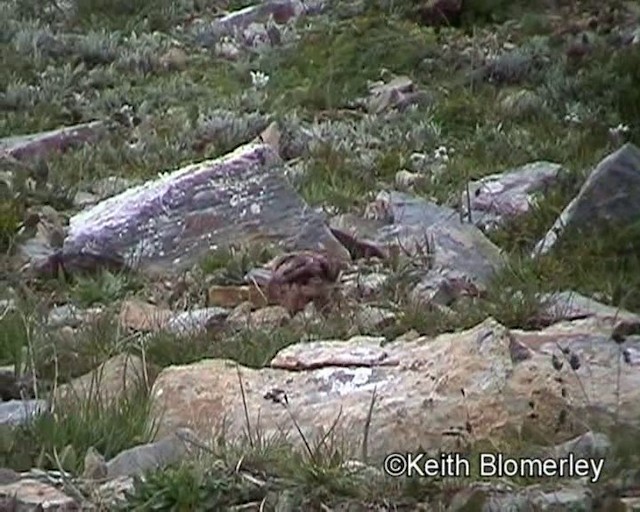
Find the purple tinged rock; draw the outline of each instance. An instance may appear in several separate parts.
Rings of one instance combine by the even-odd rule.
[[[527,213],[535,203],[535,194],[543,193],[556,183],[562,170],[561,165],[554,163],[542,161],[531,163],[505,173],[493,174],[469,183],[469,190],[462,193],[460,201],[466,215],[471,207],[471,219],[475,225],[484,230],[491,229],[503,225],[505,221],[515,218]]]
[[[278,243],[288,250],[306,249],[315,250],[324,249],[341,258],[348,258],[348,252],[331,234],[322,215],[310,209],[276,169],[282,162],[276,150],[268,144],[249,143],[220,158],[193,164],[130,189],[103,201],[71,218],[61,257],[65,270],[73,272],[68,263],[72,262],[75,267],[82,268],[85,260],[94,263],[122,259],[126,267],[168,273],[189,268],[211,250],[231,245],[250,245],[256,243]]]
[[[54,151],[64,151],[76,144],[80,144],[88,142],[95,139],[105,132],[105,124],[101,121],[94,121],[88,123],[65,127],[49,131],[34,134],[14,136],[0,139],[0,153],[6,153],[19,160],[38,157],[42,157]]]

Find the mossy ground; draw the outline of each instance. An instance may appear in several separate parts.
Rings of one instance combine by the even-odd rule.
[[[306,171],[296,187],[311,204],[328,204],[342,211],[358,210],[418,152],[430,155],[440,146],[448,149],[446,172],[419,192],[445,203],[460,195],[467,181],[537,160],[559,162],[570,172],[567,184],[541,199],[534,211],[491,236],[509,255],[510,265],[492,282],[486,301],[462,311],[455,321],[430,312],[414,311],[398,299],[399,321],[384,334],[392,336],[413,328],[426,335],[470,326],[490,315],[510,327],[536,327],[538,319],[536,292],[574,289],[626,309],[640,312],[640,229],[573,237],[548,256],[534,262],[526,255],[577,191],[586,173],[605,155],[620,146],[608,132],[621,123],[630,126],[625,139],[640,145],[640,44],[617,49],[596,45],[586,57],[576,60],[566,57],[566,44],[555,37],[558,13],[550,7],[495,1],[473,2],[458,26],[435,29],[418,24],[414,5],[372,5],[358,15],[338,16],[344,6],[338,3],[334,13],[297,23],[298,42],[232,63],[214,56],[174,29],[195,14],[206,19],[220,10],[245,6],[182,1],[73,0],[70,4],[33,0],[26,2],[5,2],[0,9],[0,86],[0,137],[23,134],[96,119],[117,119],[128,105],[141,120],[134,129],[122,125],[93,145],[49,158],[49,179],[63,192],[110,175],[141,180],[199,159],[218,156],[257,133],[263,124],[260,116],[312,124],[323,135],[304,161]],[[306,457],[293,456],[285,447],[257,445],[240,455],[231,447],[219,447],[214,465],[192,464],[154,475],[138,488],[132,502],[143,508],[194,510],[264,502],[269,509],[286,495],[294,507],[317,510],[340,501],[362,505],[385,501],[413,511],[419,502],[452,492],[457,484],[428,481],[399,481],[371,484],[344,471],[338,450],[325,447]],[[153,284],[134,277],[112,274],[66,282],[21,283],[11,274],[8,255],[1,279],[16,289],[19,313],[0,313],[0,362],[26,368],[33,363],[44,381],[76,377],[120,351],[140,352],[141,346],[116,326],[117,300],[137,295],[145,297]],[[93,445],[108,456],[151,437],[141,418],[148,401],[144,393],[117,405],[92,400],[68,413],[39,419],[16,438],[3,441],[2,464],[22,469],[32,465],[56,467],[55,454],[66,453],[65,466],[77,472],[86,449]],[[205,334],[186,341],[168,333],[157,334],[144,345],[145,356],[160,367],[188,363],[206,357],[226,357],[255,368],[265,365],[277,350],[300,339],[301,332],[287,326],[268,332],[237,332],[214,339]],[[367,92],[367,84],[386,74],[405,74],[434,97],[432,102],[396,116],[375,119],[349,107]],[[42,314],[48,305],[68,301],[83,307],[103,305],[103,322],[80,330],[74,343],[58,339],[46,328]],[[509,84],[468,79],[478,51],[502,51],[507,43],[542,64],[517,70]],[[268,259],[268,253],[212,254],[199,269],[232,284],[255,262]],[[25,204],[22,196],[4,196],[0,211],[0,250],[12,252]],[[224,112],[256,117],[202,145],[207,118]],[[505,97],[525,89],[542,100],[535,109],[505,108]],[[161,63],[177,39],[188,58],[174,69]],[[347,334],[349,323],[335,317],[316,335],[339,336]],[[270,76],[266,87],[257,91],[251,84],[251,70],[259,70]],[[572,8],[573,21],[587,17],[592,6],[583,1]],[[203,304],[206,290],[192,289],[192,304]],[[621,436],[626,453],[638,453],[638,445]],[[520,290],[519,300],[505,290]]]

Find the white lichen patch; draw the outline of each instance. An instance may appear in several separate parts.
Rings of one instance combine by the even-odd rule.
[[[227,187],[234,196],[230,205],[235,206],[249,201],[249,191],[259,186],[264,178],[260,173],[256,173],[248,179],[241,180],[231,172],[226,177],[223,172],[225,167],[232,168],[239,165],[244,168],[250,166],[258,159],[258,155],[265,154],[267,160],[273,159],[275,154],[269,146],[258,144],[247,144],[220,158],[190,165],[169,173],[162,177],[128,189],[97,204],[79,213],[70,219],[69,234],[70,238],[92,235],[103,230],[107,226],[114,228],[116,232],[133,219],[152,201],[168,198],[172,194],[176,194],[180,199],[184,198],[183,187],[187,187],[189,182],[195,182],[194,175],[202,173],[220,174],[215,178],[216,183],[222,182],[219,186]],[[170,216],[169,205],[164,205],[165,220]],[[153,229],[153,217],[146,227]]]
[[[330,394],[337,394],[344,396],[359,391],[371,391],[385,385],[387,381],[375,381],[371,379],[373,373],[373,369],[369,367],[350,368],[330,367],[319,369],[315,373],[315,377],[323,383],[320,386],[322,390]]]

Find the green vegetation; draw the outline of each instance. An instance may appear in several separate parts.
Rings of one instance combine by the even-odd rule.
[[[470,327],[490,316],[508,327],[534,329],[546,324],[538,294],[571,289],[613,306],[640,313],[640,224],[567,237],[552,253],[534,261],[528,253],[578,191],[586,175],[600,159],[627,141],[640,145],[640,44],[615,47],[597,29],[585,55],[571,56],[572,39],[560,35],[563,23],[589,21],[591,2],[577,2],[570,14],[550,2],[468,1],[459,20],[437,29],[420,23],[422,2],[368,2],[365,11],[343,15],[344,1],[332,13],[298,21],[282,31],[282,44],[228,60],[196,45],[188,24],[197,17],[210,22],[218,11],[242,8],[247,2],[87,0],[5,1],[0,7],[0,137],[20,135],[98,119],[107,120],[108,130],[97,142],[47,157],[47,179],[42,180],[37,165],[0,173],[0,365],[13,365],[18,375],[36,375],[34,392],[40,397],[121,353],[137,354],[156,369],[222,357],[252,368],[263,368],[279,350],[302,339],[343,338],[358,331],[346,309],[332,313],[322,321],[258,329],[218,328],[185,336],[164,330],[145,336],[125,330],[118,319],[123,300],[152,297],[161,309],[205,307],[210,284],[240,285],[250,268],[268,262],[277,252],[270,247],[215,250],[189,273],[188,291],[171,295],[158,282],[108,271],[93,277],[38,281],[21,279],[16,251],[31,208],[47,205],[59,211],[72,211],[76,191],[96,191],[105,178],[146,179],[194,161],[218,156],[256,135],[274,118],[309,149],[294,162],[303,172],[291,181],[308,204],[360,214],[378,190],[393,183],[398,170],[412,168],[416,152],[425,156],[428,180],[414,191],[444,204],[457,205],[468,181],[542,159],[562,164],[566,172],[562,183],[541,197],[531,212],[489,235],[505,253],[508,264],[492,281],[483,297],[455,304],[450,315],[412,305],[406,294],[415,277],[410,268],[396,268],[377,302],[397,313],[397,321],[381,331],[389,340],[412,329],[428,336]],[[338,444],[315,445],[301,455],[286,442],[262,439],[259,433],[244,446],[228,446],[220,439],[205,457],[137,479],[127,510],[226,510],[251,503],[263,510],[367,510],[384,503],[398,510],[416,510],[428,501],[439,507],[465,483],[422,479],[390,481],[346,469]],[[92,446],[107,458],[153,438],[154,426],[146,422],[150,404],[148,384],[116,401],[105,401],[95,389],[86,396],[56,402],[56,410],[16,430],[0,430],[0,464],[20,470],[36,467],[82,473],[84,453]],[[404,110],[371,115],[364,101],[372,82],[407,75],[429,99]],[[62,329],[46,324],[44,312],[60,304],[100,309],[101,313]],[[612,475],[637,463],[637,432],[616,432],[616,467],[608,469]],[[269,77],[263,86],[251,82],[256,70]],[[518,437],[510,448],[527,451]],[[485,57],[501,55],[489,66]],[[611,1],[612,13],[623,7]],[[4,183],[10,172],[18,179]]]
[[[5,432],[3,445],[0,449],[0,459],[3,465],[23,471],[27,471],[34,466],[49,469],[62,468],[77,474],[82,471],[84,455],[92,446],[108,459],[133,446],[146,443],[153,439],[155,431],[148,423],[149,404],[148,391],[143,387],[122,397],[110,402],[101,397],[97,390],[100,383],[96,380],[95,387],[87,396],[76,397],[60,402],[53,413],[39,416],[12,434]]]
[[[381,69],[398,74],[411,74],[425,56],[427,50],[436,40],[429,30],[421,30],[407,22],[382,17],[364,16],[323,26],[319,25],[304,31],[299,45],[284,52],[275,50],[273,55],[268,55],[261,69],[270,75],[269,90],[272,108],[290,109],[296,105],[312,111],[338,109],[344,107],[351,101],[366,94],[368,80],[378,80]]]

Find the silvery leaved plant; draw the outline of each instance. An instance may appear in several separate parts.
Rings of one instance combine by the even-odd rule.
[[[221,109],[217,109],[200,114],[196,123],[196,137],[209,141],[215,141],[216,145],[224,148],[231,149],[254,138],[268,125],[269,119],[257,112],[242,113]]]

